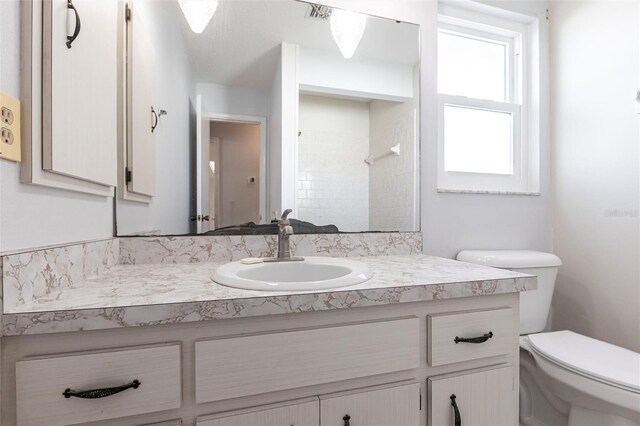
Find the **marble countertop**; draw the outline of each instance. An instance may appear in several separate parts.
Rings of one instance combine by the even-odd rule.
[[[369,264],[374,277],[363,284],[343,288],[302,292],[272,292],[244,290],[226,287],[213,282],[211,274],[221,263],[117,265],[98,277],[85,280],[69,288],[63,288],[15,308],[5,306],[3,317],[3,335],[34,334],[174,323],[335,309],[516,292],[537,289],[537,279],[533,276],[425,255],[402,255],[353,258]]]

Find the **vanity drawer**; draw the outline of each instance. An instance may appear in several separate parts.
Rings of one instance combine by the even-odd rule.
[[[196,403],[202,403],[363,377],[411,369],[419,368],[419,319],[414,317],[382,321],[339,325],[327,327],[223,338],[196,342],[195,348],[196,364]]]
[[[428,361],[431,366],[436,366],[507,354],[517,345],[515,338],[516,329],[514,325],[519,321],[513,315],[512,308],[500,308],[496,309],[428,315]]]
[[[110,351],[75,353],[29,358],[16,362],[16,397],[18,425],[48,426],[78,424],[177,408],[181,407],[181,357],[180,344],[126,348]],[[65,397],[64,393],[68,389],[79,392],[89,390],[120,387],[134,382],[136,379],[140,385],[101,397],[89,399],[73,396]]]

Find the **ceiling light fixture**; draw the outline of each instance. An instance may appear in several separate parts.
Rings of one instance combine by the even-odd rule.
[[[338,9],[334,9],[330,16],[330,24],[333,37],[337,45],[343,56],[347,59],[351,58],[354,54],[362,38],[366,24],[366,16],[359,13]]]
[[[178,0],[181,9],[191,29],[195,33],[202,33],[214,15],[219,3],[217,0]]]

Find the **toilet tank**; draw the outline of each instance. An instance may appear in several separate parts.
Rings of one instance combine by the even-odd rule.
[[[520,334],[529,334],[543,331],[547,321],[552,299],[558,267],[562,264],[560,259],[554,254],[528,250],[463,250],[457,255],[457,260],[470,263],[511,270],[537,276],[538,290],[520,292]]]

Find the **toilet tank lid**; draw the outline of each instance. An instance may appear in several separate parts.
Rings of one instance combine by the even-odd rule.
[[[463,250],[457,254],[457,260],[470,263],[480,264],[493,267],[502,268],[530,268],[557,267],[563,265],[559,257],[551,253],[528,250]]]

